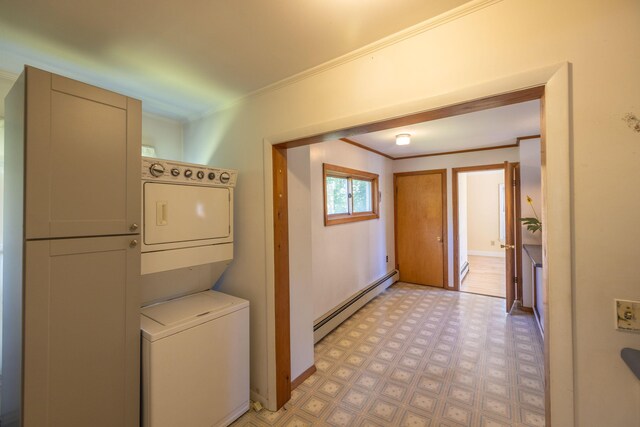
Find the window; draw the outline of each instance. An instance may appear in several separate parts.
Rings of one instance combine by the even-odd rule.
[[[378,209],[379,196],[378,189],[378,175],[370,173],[324,163],[323,167],[325,208],[325,226],[357,221],[379,218]]]

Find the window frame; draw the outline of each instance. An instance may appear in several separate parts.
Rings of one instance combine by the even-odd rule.
[[[379,219],[379,203],[380,199],[379,188],[379,175],[374,173],[367,172],[326,163],[323,163],[323,188],[324,202],[323,206],[324,212],[324,222],[325,226],[375,219]],[[327,177],[346,178],[348,183],[348,213],[328,214],[327,203]],[[371,182],[371,211],[359,212],[353,212],[352,180],[359,180]]]

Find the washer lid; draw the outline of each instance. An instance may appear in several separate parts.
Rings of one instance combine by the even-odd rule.
[[[202,292],[191,295],[166,302],[157,304],[143,308],[140,312],[145,316],[165,326],[172,326],[187,322],[214,313],[232,305],[233,301],[228,298],[219,298],[212,292]]]

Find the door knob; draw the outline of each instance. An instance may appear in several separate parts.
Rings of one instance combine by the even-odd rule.
[[[501,244],[500,247],[504,249],[515,249],[515,245],[505,245]]]
[[[442,240],[442,237],[438,236],[437,238],[436,236],[436,240],[439,242],[443,241]]]
[[[130,227],[130,231],[136,231],[138,228],[138,224],[136,223],[132,223]]]
[[[134,240],[131,241],[129,245],[132,248],[136,247],[138,243],[138,241],[134,239]]]

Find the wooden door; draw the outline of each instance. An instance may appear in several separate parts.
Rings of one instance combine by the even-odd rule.
[[[28,241],[25,248],[24,321],[24,353],[23,426],[108,427],[116,426],[133,427],[139,425],[139,391],[140,371],[139,304],[138,283],[140,275],[140,250],[133,242],[136,236],[115,236],[109,237]]]
[[[510,312],[514,304],[516,292],[515,285],[516,270],[515,237],[515,226],[516,222],[515,213],[515,178],[514,163],[505,162],[505,233],[505,242],[501,247],[505,249],[506,287],[506,311]]]
[[[395,174],[395,214],[396,236],[396,263],[400,273],[400,281],[432,286],[444,287],[447,279],[446,234],[446,170],[436,170]]]
[[[140,214],[141,110],[140,101],[27,66],[26,73],[26,111],[25,127],[26,133],[25,228],[26,239],[109,235],[139,233]]]

